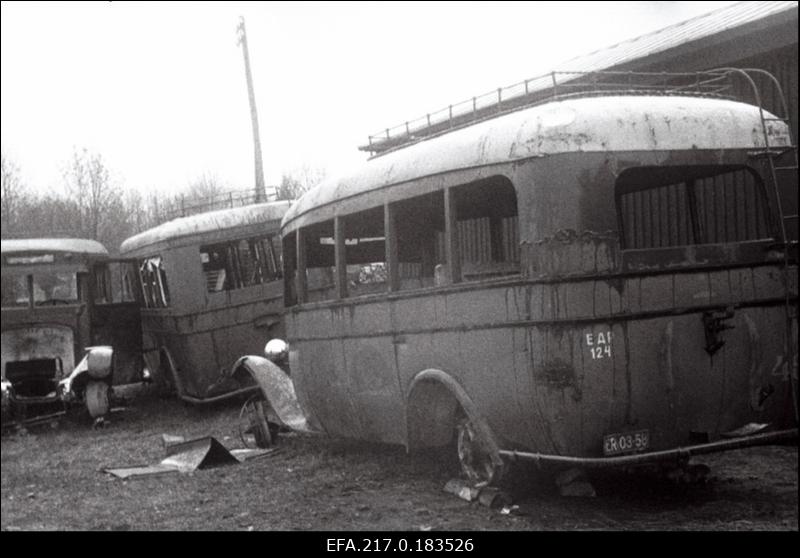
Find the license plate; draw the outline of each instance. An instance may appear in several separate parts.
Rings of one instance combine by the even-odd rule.
[[[603,440],[603,451],[606,456],[638,452],[645,450],[649,447],[649,430],[634,431],[636,432],[610,434],[605,436]]]

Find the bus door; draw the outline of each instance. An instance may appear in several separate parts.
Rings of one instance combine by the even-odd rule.
[[[114,348],[114,384],[123,384],[141,381],[143,369],[140,305],[141,290],[136,259],[112,259],[96,263],[93,272],[90,315],[93,345],[108,345]]]

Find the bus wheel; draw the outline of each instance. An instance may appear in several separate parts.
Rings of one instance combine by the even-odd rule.
[[[267,448],[272,446],[278,433],[278,426],[268,422],[267,415],[268,402],[264,399],[263,395],[259,393],[249,398],[242,407],[239,418],[239,429],[240,437],[246,448]]]
[[[475,483],[493,484],[499,482],[502,472],[502,468],[496,465],[480,439],[480,435],[468,417],[462,416],[456,423],[456,435],[457,455],[462,473],[471,481]]]
[[[90,381],[87,385],[85,391],[85,403],[91,417],[95,419],[105,416],[109,410],[109,385],[105,382]]]

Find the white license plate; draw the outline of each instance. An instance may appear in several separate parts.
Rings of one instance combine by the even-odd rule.
[[[649,430],[641,430],[639,431],[624,433],[615,433],[604,436],[603,443],[603,453],[607,456],[644,451],[649,447]]]

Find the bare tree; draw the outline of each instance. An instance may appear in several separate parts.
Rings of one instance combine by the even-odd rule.
[[[82,232],[79,226],[79,216],[80,210],[76,202],[58,194],[50,194],[46,196],[36,196],[30,198],[16,210],[18,229],[14,234],[30,238],[58,236],[82,236]]]
[[[154,225],[154,223],[150,218],[145,205],[145,201],[141,193],[137,190],[133,189],[127,191],[124,197],[123,202],[125,209],[125,214],[131,229],[134,234],[141,232]]]
[[[67,196],[77,205],[78,211],[78,221],[77,226],[81,236],[85,236],[84,229],[84,210],[86,203],[88,185],[86,163],[88,156],[88,150],[84,147],[81,153],[74,149],[72,156],[64,173],[64,177]]]
[[[79,227],[81,234],[99,240],[101,226],[108,218],[107,213],[111,206],[119,202],[121,195],[119,189],[112,184],[108,169],[99,153],[91,153],[84,147],[81,151],[74,151],[73,156],[64,175],[68,194],[77,205],[79,209]]]
[[[107,210],[113,205],[120,203],[121,196],[119,191],[111,184],[108,170],[104,163],[100,154],[92,154],[89,159],[88,163],[89,191],[90,196],[88,206],[90,230],[93,238],[99,238],[99,230],[101,222],[105,219]]]
[[[25,201],[25,196],[21,179],[19,167],[8,157],[3,153],[0,160],[0,172],[2,176],[2,218],[1,222],[2,228],[2,237],[15,233],[17,228],[17,219],[21,204]]]
[[[224,188],[219,179],[214,173],[209,172],[205,172],[190,182],[190,183],[185,195],[185,199],[194,201],[207,200],[217,197],[223,193]]]
[[[316,186],[327,178],[327,171],[321,167],[304,164],[302,166],[282,175],[281,181],[277,191],[277,199],[282,200],[292,200],[296,199],[309,190]]]

